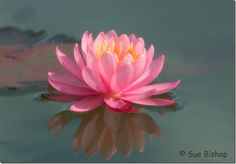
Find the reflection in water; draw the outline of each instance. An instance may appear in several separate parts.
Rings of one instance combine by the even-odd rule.
[[[161,138],[161,134],[160,129],[154,119],[147,114],[142,112],[129,114],[130,113],[122,113],[114,112],[106,110],[102,107],[87,113],[75,113],[68,110],[60,112],[53,117],[49,122],[49,129],[55,128],[57,134],[59,134],[65,125],[72,119],[76,117],[80,117],[81,121],[77,129],[73,139],[73,150],[77,151],[80,149],[89,156],[92,156],[96,151],[99,152],[104,159],[109,159],[118,151],[122,152],[126,156],[130,155],[134,147],[141,152],[144,150],[145,142],[144,135],[145,131],[151,138]]]
[[[105,159],[111,159],[114,154],[119,151],[126,156],[130,155],[134,147],[140,152],[144,151],[145,141],[145,133],[151,138],[161,138],[162,136],[159,127],[153,118],[146,113],[141,110],[142,106],[133,105],[139,111],[135,113],[127,113],[115,112],[108,110],[103,106],[89,112],[82,113],[74,112],[70,110],[66,110],[59,113],[52,117],[49,122],[48,127],[49,129],[54,128],[57,135],[58,135],[68,122],[75,118],[79,118],[80,122],[74,136],[72,145],[74,152],[78,151],[79,149],[89,156],[93,155],[97,152]],[[66,102],[71,101],[71,97],[67,95],[62,94],[57,91],[49,85],[48,88],[48,93],[42,94],[41,97],[43,100],[47,100],[59,102]],[[173,105],[164,107],[154,108],[153,110],[160,113],[162,116],[165,112],[182,110],[178,104]],[[153,96],[157,98],[162,98],[171,99],[175,98],[173,92],[171,93],[166,93],[161,95]],[[152,111],[152,106],[148,108]]]

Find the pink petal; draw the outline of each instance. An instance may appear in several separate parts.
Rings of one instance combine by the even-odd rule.
[[[121,58],[122,58],[126,55],[127,51],[128,48],[130,43],[129,40],[128,36],[126,34],[122,34],[119,38],[118,43],[116,43],[116,46],[117,52],[119,48],[121,43],[122,43],[122,49],[121,47],[120,57],[118,53],[118,57]]]
[[[49,72],[48,75],[49,76],[48,79],[49,83],[53,86],[52,87],[61,92],[66,94],[73,95],[93,95],[98,93],[88,87],[87,85],[74,78],[74,77],[68,74],[55,73]]]
[[[87,54],[86,55],[86,59],[85,57],[86,62],[86,66],[90,68],[90,69],[94,69],[92,68],[96,67],[95,70],[97,70],[97,65],[98,67],[97,62],[97,60],[95,54],[89,49]]]
[[[88,68],[93,72],[94,76],[100,76],[98,59],[97,59],[95,55],[91,50],[92,49],[88,49],[88,52],[86,56],[86,67]]]
[[[145,43],[143,38],[139,37],[137,40],[138,43],[142,43],[140,44],[144,47],[142,48],[145,48]]]
[[[130,91],[126,93],[124,93],[122,97],[125,98],[133,100],[135,97],[136,99],[134,100],[139,100],[136,98],[138,94],[139,95],[147,96],[143,98],[147,98],[154,95],[157,95],[169,92],[170,91],[178,86],[180,82],[180,80],[176,80],[178,81],[168,82],[164,83],[156,84],[151,85],[142,87],[135,90]]]
[[[83,53],[87,53],[87,45],[89,36],[88,31],[85,31],[82,36],[81,43],[81,45]]]
[[[162,70],[164,64],[165,58],[165,57],[166,56],[162,55],[160,56],[152,62],[149,69],[151,70],[149,71],[150,73],[147,78],[144,78],[146,79],[142,81],[142,85],[146,85],[148,84],[158,77]]]
[[[130,42],[134,43],[132,44],[136,43],[137,38],[136,38],[135,34],[130,34],[129,37]]]
[[[104,98],[104,102],[107,103],[105,104],[112,108],[119,109],[123,109],[130,105],[131,104],[121,99],[115,98]]]
[[[79,51],[79,45],[76,43],[74,46],[74,57],[76,61],[76,62],[79,66],[81,70],[82,70],[84,66],[84,62],[82,57]]]
[[[100,78],[99,64],[98,61],[99,61],[95,55],[91,50],[92,49],[88,49],[88,52],[86,58],[87,56],[87,61],[86,59],[87,65],[86,65],[91,71],[92,73],[93,71],[93,76],[98,77],[98,79],[103,80],[101,79]]]
[[[116,70],[116,65],[117,63],[115,57],[110,53],[106,53],[102,55],[99,61],[99,68],[100,72],[104,79],[108,82],[110,82],[111,78]]]
[[[103,96],[99,95],[95,96],[88,96],[72,105],[71,105],[70,109],[74,112],[87,112],[92,110],[98,107],[104,103],[103,98]]]
[[[118,109],[120,108],[113,108],[107,105],[106,104],[106,109],[114,112],[125,113],[134,113],[139,112],[139,109],[135,107],[130,103],[128,103],[128,105],[123,108]]]
[[[124,56],[122,60],[120,60],[119,65],[119,67],[124,66],[122,65],[129,63],[130,65],[133,61],[133,58],[131,54],[126,55],[125,58]]]
[[[149,68],[149,67],[152,62],[152,61],[154,54],[154,47],[155,46],[151,45],[146,53],[146,68],[145,69]]]
[[[104,32],[100,32],[97,36],[95,40],[95,43],[98,43],[100,41],[102,44],[104,40],[105,40],[106,36]]]
[[[106,89],[100,77],[94,72],[89,68],[88,67],[84,67],[84,69],[82,71],[82,75],[84,80],[87,84],[89,86],[93,89],[99,92],[105,92],[106,90]]]
[[[135,52],[137,55],[142,54],[144,50],[144,46],[142,42],[138,42],[135,46]]]
[[[85,33],[84,31],[81,42],[82,51],[84,56],[84,58],[87,53],[88,46],[91,45],[92,41],[93,42],[92,34],[89,34],[87,30]]]
[[[139,37],[138,39],[135,35],[136,34],[133,34],[129,35],[129,37],[130,42],[132,42],[135,47],[138,43],[142,43],[140,44],[143,45],[143,49],[145,47],[145,43],[143,39],[144,38]]]
[[[138,100],[145,99],[148,97],[150,97],[150,95],[154,95],[155,91],[153,90],[149,90],[144,93],[142,94],[122,94],[118,97],[120,98],[128,101]]]
[[[127,63],[125,64],[118,69],[117,70],[113,76],[112,75],[111,84],[111,89],[114,91],[120,91],[126,87],[132,79],[133,77],[134,72],[132,64]]]
[[[146,56],[145,55],[141,55],[134,64],[135,75],[134,76],[135,79],[141,75],[144,71],[144,70],[146,63]]]
[[[67,73],[62,73],[48,72],[48,77],[50,80],[57,81],[65,83],[69,85],[72,85],[78,87],[89,88],[88,85],[83,82],[80,81],[73,76]]]
[[[82,80],[81,74],[81,70],[79,66],[78,68],[78,65],[77,65],[68,57],[58,48],[60,47],[56,47],[56,54],[58,59],[60,63],[67,71],[80,80]]]
[[[113,30],[110,30],[106,35],[110,38],[113,38],[115,42],[115,40],[119,37],[117,37],[117,33]]]
[[[143,105],[152,106],[160,107],[161,106],[166,106],[173,105],[175,102],[175,100],[171,100],[158,98],[148,98],[150,99],[137,100],[131,101],[134,103]]]
[[[165,58],[164,55],[162,55],[160,56],[151,63],[151,65],[146,72],[145,72],[136,80],[123,91],[125,92],[130,91],[135,89],[146,85],[153,81],[160,73],[163,67],[164,62]]]

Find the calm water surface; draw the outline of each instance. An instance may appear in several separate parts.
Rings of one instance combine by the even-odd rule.
[[[166,61],[163,72],[157,82],[170,81],[181,78],[181,85],[172,93],[179,104],[177,112],[167,112],[162,116],[154,109],[142,109],[156,121],[160,128],[163,136],[162,140],[158,139],[151,140],[147,138],[144,152],[133,151],[131,155],[127,157],[118,152],[109,162],[234,162],[234,79],[235,75],[234,68],[234,1],[213,1],[209,0],[203,1],[188,0],[170,1],[159,0],[137,1],[101,1],[97,5],[93,0],[83,1],[25,1],[14,1],[0,0],[0,27],[7,26],[12,26],[24,29],[45,30],[51,35],[62,33],[80,38],[83,31],[88,30],[95,33],[113,28],[120,33],[135,33],[145,38],[147,46],[151,43],[155,44],[157,54],[166,53]],[[72,149],[72,139],[80,120],[75,118],[63,129],[59,136],[55,136],[54,130],[48,130],[47,125],[51,117],[66,108],[68,104],[41,101],[37,98],[41,93],[45,93],[46,89],[34,89],[21,92],[8,92],[0,93],[0,162],[106,162],[98,153],[90,158],[80,151],[75,154]],[[227,157],[223,158],[217,157],[186,157],[189,151],[197,153],[207,151],[222,153],[227,153]],[[183,150],[187,154],[183,156],[178,153]]]

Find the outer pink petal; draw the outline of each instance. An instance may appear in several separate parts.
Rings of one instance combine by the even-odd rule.
[[[98,59],[96,57],[93,52],[89,49],[87,54],[86,57],[86,64],[87,62],[86,67],[88,68],[93,72],[94,76],[100,76]]]
[[[131,104],[121,99],[115,98],[104,98],[104,102],[107,103],[105,104],[112,108],[119,109],[123,109],[127,107],[128,104],[128,106]]]
[[[115,57],[115,56],[110,53],[106,53],[104,54],[103,54],[99,60],[99,69],[101,74],[105,80],[109,83],[110,83],[111,78],[115,72],[116,70],[117,63]]]
[[[82,70],[84,66],[84,62],[79,50],[79,45],[76,43],[74,46],[74,57],[76,62],[79,66],[81,70]]]
[[[146,85],[148,84],[157,78],[161,72],[164,64],[165,58],[165,57],[166,56],[162,55],[160,56],[152,62],[149,69],[150,69],[150,73],[147,78],[144,78],[146,79],[142,81],[142,85]]]
[[[71,95],[93,95],[98,93],[88,87],[87,85],[81,82],[68,74],[62,74],[49,72],[48,75],[49,76],[48,79],[49,83],[57,90],[63,93]]]
[[[161,106],[166,106],[173,105],[175,102],[175,100],[162,99],[158,98],[151,98],[147,99],[139,100],[131,101],[134,103],[143,105],[152,106],[160,107]]]
[[[146,53],[146,68],[145,69],[149,68],[149,67],[152,62],[152,61],[154,54],[154,47],[155,46],[151,45]]]
[[[85,53],[86,55],[87,51],[87,46],[89,38],[88,30],[87,32],[86,30],[83,34],[81,41],[81,45],[83,53]]]
[[[87,57],[86,55],[87,61],[86,59],[87,64],[86,67],[90,69],[94,77],[98,77],[98,80],[99,78],[101,82],[102,79],[100,77],[99,65],[98,61],[99,61],[96,57],[95,55],[91,50],[90,48],[88,51]]]
[[[58,59],[60,63],[67,71],[80,80],[82,80],[81,71],[80,67],[77,66],[79,65],[77,65],[67,56],[58,48],[60,47],[57,47],[56,50],[56,54]]]
[[[123,94],[125,98],[126,97],[132,98],[134,95],[136,98],[136,95],[144,95],[148,96],[145,98],[151,97],[149,96],[157,95],[169,92],[170,91],[178,86],[180,82],[180,80],[176,80],[178,81],[168,82],[164,83],[156,84],[151,85],[142,87],[135,90],[133,90]],[[153,92],[150,92],[151,91]]]
[[[133,65],[134,65],[135,74],[134,77],[135,79],[141,75],[144,71],[144,70],[146,63],[146,55],[141,55]]]
[[[48,72],[48,78],[54,81],[62,81],[64,83],[75,86],[80,87],[87,88],[89,89],[88,85],[86,83],[82,82],[81,81],[77,79],[73,76],[67,73],[60,73],[52,72]]]
[[[127,63],[125,64],[118,69],[117,70],[113,76],[111,80],[111,89],[114,91],[120,91],[126,87],[132,79],[133,77],[134,72],[132,64]]]
[[[125,92],[130,91],[135,89],[146,85],[153,81],[160,73],[163,67],[165,58],[164,55],[162,55],[160,56],[152,62],[151,66],[148,69],[148,70],[135,81],[128,86],[124,91]]]
[[[90,46],[93,41],[92,34],[89,34],[87,30],[86,32],[84,32],[82,37],[81,44],[82,51],[84,56],[86,56],[87,52],[88,46]]]
[[[103,92],[103,94],[106,90],[106,89],[100,77],[94,72],[89,68],[88,67],[84,67],[84,69],[82,71],[82,75],[84,80],[87,84],[89,86],[93,89],[99,92]]]
[[[93,69],[94,67],[94,70],[97,70],[97,65],[98,67],[97,63],[98,65],[97,60],[95,54],[89,49],[87,54],[86,55],[86,59],[85,57],[87,67],[90,67],[88,68]]]
[[[87,112],[92,110],[98,107],[104,103],[103,98],[103,96],[99,95],[95,96],[89,96],[79,101],[72,105],[71,105],[70,109],[74,112]]]
[[[120,98],[128,101],[138,100],[145,99],[148,97],[150,97],[150,95],[154,95],[155,91],[154,90],[150,90],[142,94],[131,94],[133,95],[127,94],[122,94],[118,97]]]

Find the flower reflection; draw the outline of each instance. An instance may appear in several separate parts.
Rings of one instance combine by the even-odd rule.
[[[105,159],[111,159],[114,154],[118,151],[122,152],[126,156],[130,155],[134,148],[141,152],[144,150],[145,142],[144,135],[146,131],[150,138],[161,138],[161,133],[159,127],[152,117],[147,114],[142,112],[134,113],[124,113],[114,112],[109,110],[105,110],[101,107],[95,110],[85,113],[81,113],[73,112],[68,110],[60,112],[50,119],[48,126],[50,128],[48,129],[55,128],[57,134],[59,134],[65,125],[72,119],[78,117],[82,120],[81,121],[78,127],[74,136],[73,141],[72,147],[75,152],[80,149],[89,156],[91,156],[96,152],[100,153],[101,156]]]

